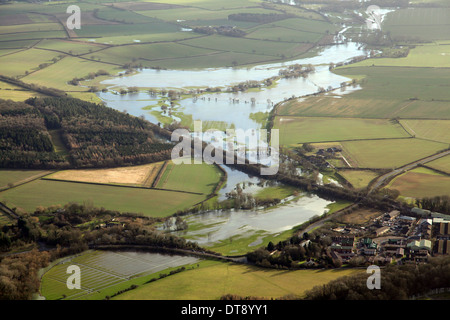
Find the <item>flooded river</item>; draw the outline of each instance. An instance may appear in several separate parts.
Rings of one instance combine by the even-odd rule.
[[[166,89],[188,89],[194,87],[225,87],[248,80],[260,81],[278,75],[280,70],[294,64],[311,65],[315,66],[315,72],[309,74],[307,78],[282,79],[274,86],[256,91],[232,93],[219,93],[204,95],[197,99],[191,97],[182,99],[177,103],[174,119],[181,114],[192,116],[192,120],[215,121],[244,130],[261,128],[261,124],[251,118],[251,114],[270,111],[276,103],[293,96],[299,97],[317,92],[319,87],[326,88],[338,88],[342,82],[350,79],[331,73],[328,68],[330,63],[346,62],[354,57],[367,54],[358,43],[347,43],[326,47],[317,56],[283,63],[276,63],[247,68],[226,68],[195,70],[155,70],[145,69],[134,75],[113,78],[103,82],[112,88],[133,86]],[[271,209],[257,210],[213,211],[185,217],[189,225],[196,225],[195,231],[178,233],[202,245],[210,245],[236,236],[247,237],[257,234],[259,235],[276,234],[287,230],[327,211],[327,206],[332,203],[315,195],[304,195],[301,197]],[[125,110],[135,116],[143,116],[152,123],[159,123],[158,114],[150,111],[158,110],[157,104],[160,97],[152,97],[146,92],[122,95],[109,91],[98,95],[108,106],[121,111]],[[252,184],[245,192],[258,190],[260,179],[224,166],[228,176],[226,184],[219,193],[219,200],[224,200],[227,193],[234,189],[237,184]],[[262,236],[249,245],[254,246],[261,242]]]

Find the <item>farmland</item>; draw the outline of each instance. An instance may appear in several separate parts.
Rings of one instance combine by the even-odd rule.
[[[104,185],[95,185],[60,181],[38,180],[0,193],[0,199],[10,205],[19,207],[32,212],[39,206],[63,205],[69,202],[75,202],[82,203],[91,202],[96,206],[118,211],[139,213],[150,216],[161,217],[173,214],[179,210],[184,210],[205,199],[206,196],[180,192],[176,192],[148,189],[141,189],[125,187],[120,187]]]
[[[450,143],[450,135],[447,133],[450,128],[450,121],[446,120],[426,120],[410,119],[400,120],[402,124],[410,133],[418,138],[440,142],[446,143]]]
[[[315,97],[309,97],[300,102],[294,100],[280,106],[277,111],[277,115],[292,116],[329,117],[374,118],[392,119],[396,117],[422,119],[448,119],[450,115],[449,105],[446,101],[450,100],[450,91],[441,89],[450,85],[446,68],[416,68],[394,67],[347,67],[334,70],[337,74],[352,78],[363,78],[358,81],[363,89],[350,92],[339,99],[323,95]]]
[[[50,173],[50,171],[40,170],[8,170],[2,169],[0,172],[0,189],[6,188],[9,185],[15,185],[21,182],[29,180]]]
[[[399,190],[403,197],[417,198],[430,197],[438,195],[442,196],[445,195],[450,196],[450,176],[442,175],[432,170],[420,168],[406,173],[396,178],[389,184],[388,188]]]
[[[153,181],[163,164],[162,162],[139,166],[128,167],[109,169],[74,170],[70,170],[60,171],[47,177],[49,178],[59,180],[63,180],[95,183],[104,184],[119,184],[139,186],[151,186]]]
[[[431,162],[427,163],[427,166],[431,167],[438,170],[445,172],[450,174],[450,156],[446,156]]]
[[[383,207],[402,206],[401,201],[450,194],[450,157],[446,156],[389,177],[391,171],[448,149],[450,142],[450,34],[448,30],[449,4],[442,0],[414,0],[426,5],[409,8],[398,7],[386,16],[381,31],[367,32],[376,39],[365,46],[362,1],[357,10],[345,10],[331,1],[303,2],[297,6],[258,0],[180,0],[150,1],[70,0],[65,2],[10,2],[0,5],[0,74],[13,78],[12,83],[0,82],[0,99],[22,100],[50,92],[22,84],[34,84],[64,91],[55,93],[102,103],[119,111],[114,117],[126,116],[142,130],[146,130],[145,118],[166,129],[192,125],[197,118],[204,117],[203,129],[238,127],[226,117],[242,120],[243,125],[271,125],[280,132],[280,150],[292,152],[292,158],[283,155],[278,178],[322,195],[299,196],[301,188],[276,184],[257,184],[257,192],[241,181],[244,172],[229,172],[229,185],[239,182],[243,188],[219,204],[217,194],[225,177],[219,166],[204,164],[176,165],[170,160],[152,163],[169,157],[134,157],[127,167],[108,167],[123,164],[118,156],[138,149],[154,138],[151,134],[140,139],[122,123],[117,130],[109,130],[111,119],[89,119],[90,113],[64,120],[57,100],[53,107],[38,99],[39,109],[28,118],[39,115],[39,123],[58,156],[66,160],[64,167],[49,161],[48,168],[73,168],[73,163],[82,163],[78,153],[88,160],[81,170],[0,170],[0,200],[22,216],[14,229],[2,227],[12,221],[0,212],[0,248],[11,240],[42,248],[60,245],[77,253],[96,243],[155,244],[149,234],[155,232],[169,239],[198,241],[198,245],[222,255],[243,255],[262,247],[269,267],[263,269],[251,264],[237,264],[175,256],[153,256],[148,253],[87,251],[55,261],[43,274],[40,293],[48,299],[163,299],[218,299],[225,294],[268,298],[303,297],[307,289],[365,269],[339,267],[343,261],[331,255],[328,243],[333,235],[319,228],[337,225],[364,226],[384,212],[362,206]],[[266,73],[281,76],[277,69],[307,56],[316,70],[301,77],[264,82],[265,87],[229,92],[222,78],[212,79],[205,91],[188,76],[198,69],[220,68],[217,78],[231,74],[237,78],[246,72],[248,83]],[[73,291],[66,288],[67,266],[72,264],[82,267],[82,289]],[[69,3],[81,6],[82,29],[69,30],[65,23]],[[115,76],[127,84],[128,74],[144,75],[137,84],[110,87],[100,82]],[[291,259],[287,249],[300,249],[300,240],[313,239],[304,260]],[[0,151],[13,144],[26,153],[26,144],[5,130],[5,138],[0,144]],[[289,196],[295,199],[264,210],[260,206],[263,200],[283,199]],[[62,242],[84,232],[83,228],[95,231],[94,236],[79,237],[81,243]],[[324,213],[348,208],[343,214],[313,223]],[[173,220],[183,225],[172,232],[158,228]],[[389,176],[378,189],[369,190],[376,178]],[[164,278],[159,275],[181,267],[188,266],[181,272]],[[181,82],[184,92],[180,99],[171,95]],[[112,213],[99,209],[99,216],[91,217],[93,206],[116,211]],[[305,262],[325,269],[296,269]],[[87,204],[79,209],[75,204],[73,218],[69,203]],[[386,189],[398,190],[401,196],[394,198]],[[216,104],[206,102],[218,90]],[[396,51],[409,53],[401,58],[393,58]],[[311,233],[299,234],[309,222]],[[353,58],[358,61],[370,53],[372,58],[347,64]],[[271,64],[271,68],[249,68],[260,64]],[[166,75],[172,72],[181,79],[168,79]],[[341,42],[337,33],[347,27]],[[129,93],[113,92],[122,88],[129,89]],[[161,133],[168,132],[154,129],[155,139]],[[443,7],[427,7],[431,3],[439,3]],[[115,143],[103,144],[110,136]],[[5,277],[0,271],[0,288]],[[79,101],[81,110],[89,104]],[[132,286],[137,288],[115,296]],[[14,160],[14,149],[9,157]]]
[[[418,41],[425,40],[429,41],[434,40],[450,39],[450,36],[448,32],[448,17],[450,13],[450,8],[408,8],[399,10],[388,15],[386,19],[385,26],[387,29],[395,39],[402,40]]]
[[[417,139],[390,139],[388,140],[373,140],[342,142],[343,152],[347,159],[358,167],[365,168],[393,168],[401,166],[433,154],[448,148],[446,144]]]
[[[187,191],[188,192],[194,192],[208,194],[212,193],[216,187],[222,173],[215,165],[209,165],[205,163],[188,165],[189,164],[174,165],[172,162],[166,169],[157,185],[158,188]],[[189,181],[189,183],[185,182]]]
[[[128,63],[144,67],[180,69],[252,65],[263,62],[280,61],[302,55],[338,28],[319,15],[301,8],[291,8],[259,1],[228,2],[219,6],[212,1],[178,3],[124,2],[110,4],[85,2],[79,3],[83,27],[78,30],[65,30],[63,23],[66,18],[66,5],[58,2],[37,4],[21,3],[2,6],[2,17],[7,17],[0,26],[0,63],[4,66],[1,73],[10,76],[19,76],[25,83],[34,83],[67,91],[82,99],[93,100],[93,95],[78,93],[88,91],[88,87],[72,86],[66,83],[74,78],[81,78],[92,72],[102,69],[114,75],[125,68]],[[199,26],[224,26],[238,27],[246,32],[245,39],[197,33],[190,29]],[[227,18],[234,14],[286,14],[286,18],[272,27],[269,23],[233,20]],[[85,83],[89,86],[98,86],[98,78],[95,83]],[[12,48],[19,51],[4,51]],[[43,69],[37,67],[47,64]]]
[[[367,187],[369,183],[379,175],[375,172],[367,170],[340,170],[339,173],[341,175],[349,182],[351,183],[354,188],[358,189]]]
[[[277,129],[283,128],[280,135],[280,144],[291,146],[304,143],[337,141],[381,138],[396,138],[409,137],[409,135],[400,125],[391,123],[387,120],[363,119],[344,119],[312,117],[287,117],[283,116],[275,118],[274,128]]]
[[[202,201],[217,187],[223,173],[213,165],[202,164],[198,165],[171,165],[162,170],[163,162],[145,165],[110,169],[67,170],[47,175],[44,180],[36,180],[0,193],[0,200],[28,211],[33,211],[39,206],[63,205],[69,202],[76,202],[80,203],[91,202],[97,206],[119,211],[141,213],[145,215],[159,217],[171,215],[180,210],[185,210]],[[9,170],[0,176],[5,185],[20,180],[24,180],[28,177],[40,177],[41,171],[21,171]],[[151,189],[158,176],[160,174],[161,178],[156,186],[159,189]]]
[[[305,291],[317,285],[322,284],[341,276],[352,274],[360,271],[352,269],[342,270],[328,270],[324,271],[314,270],[301,270],[289,272],[278,270],[263,269],[252,266],[207,261],[201,264],[199,268],[189,270],[138,288],[118,296],[117,299],[130,300],[140,299],[157,300],[173,299],[178,300],[217,299],[226,294],[234,294],[242,296],[254,296],[268,298],[277,298],[288,295],[302,296]]]

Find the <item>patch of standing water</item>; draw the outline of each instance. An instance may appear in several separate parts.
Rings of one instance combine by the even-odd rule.
[[[232,93],[217,93],[204,96],[198,99],[186,98],[180,100],[176,110],[185,114],[192,115],[193,120],[210,121],[220,121],[241,129],[259,129],[262,124],[250,118],[252,113],[267,112],[271,111],[275,103],[285,100],[293,96],[298,97],[318,92],[319,88],[338,88],[341,83],[350,79],[335,74],[329,71],[328,64],[333,63],[345,62],[356,56],[366,54],[358,43],[349,43],[330,46],[326,48],[318,55],[314,57],[295,60],[289,62],[275,63],[248,68],[226,68],[191,70],[161,70],[145,69],[133,75],[113,78],[102,82],[113,87],[117,86],[126,87],[136,86],[141,87],[164,88],[220,87],[224,88],[230,85],[251,80],[260,81],[278,75],[279,71],[289,65],[298,64],[306,65],[311,64],[316,67],[316,71],[309,74],[307,78],[281,79],[275,86],[255,91]],[[146,93],[128,94],[126,97],[109,92],[97,94],[108,106],[120,111],[126,109],[128,113],[137,116],[143,115],[148,120],[154,123],[159,122],[156,116],[141,108],[156,104],[155,98]]]
[[[200,245],[211,245],[220,241],[226,240],[236,236],[248,237],[258,231],[263,231],[273,235],[290,229],[307,221],[314,216],[319,216],[323,214],[327,211],[327,205],[334,203],[314,195],[304,195],[303,197],[272,209],[260,210],[242,210],[220,211],[211,211],[204,213],[186,216],[185,220],[188,224],[203,225],[204,227],[197,228],[193,231],[181,231],[177,234],[194,240]]]

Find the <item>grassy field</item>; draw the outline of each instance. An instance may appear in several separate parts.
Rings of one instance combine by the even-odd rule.
[[[399,176],[390,182],[387,188],[399,190],[402,197],[413,198],[420,198],[446,195],[450,197],[450,176],[442,175],[435,171],[424,168],[418,168]]]
[[[176,165],[170,162],[156,187],[165,189],[178,190],[201,193],[208,195],[214,190],[222,175],[222,172],[214,165],[209,165],[205,163],[199,164],[184,164]]]
[[[180,273],[146,285],[120,295],[116,298],[123,300],[164,300],[168,299],[181,300],[185,299],[192,300],[216,300],[226,294],[235,294],[243,296],[255,296],[267,298],[277,298],[287,295],[295,295],[302,296],[306,290],[310,289],[317,285],[324,284],[339,277],[352,274],[360,271],[355,269],[339,270],[303,270],[288,272],[281,270],[264,269],[246,265],[238,265],[227,263],[205,261],[197,268]]]
[[[121,64],[121,65],[133,61],[133,59],[137,60],[146,65],[146,60],[155,61],[176,58],[184,58],[193,56],[206,55],[218,52],[213,50],[196,48],[173,43],[160,43],[158,44],[140,44],[110,48],[95,54],[94,55],[104,61]],[[87,53],[86,57],[90,57]],[[164,59],[160,58],[164,56]]]
[[[39,65],[46,63],[52,63],[52,59],[57,57],[60,53],[48,51],[44,51],[36,49],[31,49],[27,50],[21,51],[14,54],[0,57],[0,65],[2,65],[1,74],[9,76],[24,76],[26,71],[31,72],[38,70]]]
[[[358,189],[367,187],[370,182],[379,175],[375,172],[367,170],[339,170],[339,174],[343,176],[347,181],[351,183],[354,188]]]
[[[280,144],[287,146],[294,146],[308,142],[323,142],[349,140],[385,138],[398,138],[411,136],[398,124],[395,124],[387,120],[365,119],[349,119],[310,117],[291,117],[281,116],[275,118],[274,129],[280,129]]]
[[[0,201],[6,201],[7,205],[19,207],[27,211],[32,212],[39,206],[63,205],[70,202],[75,202],[80,203],[91,202],[96,206],[118,211],[140,213],[148,216],[161,217],[170,215],[175,213],[179,210],[184,210],[205,199],[205,196],[180,192],[165,191],[150,189],[140,189],[125,187],[118,187],[103,185],[91,185],[87,184],[44,180],[37,180],[12,189],[7,190],[0,193]]]
[[[446,172],[450,174],[450,156],[447,156],[428,163],[426,165],[435,169]]]
[[[383,25],[386,31],[390,32],[391,37],[398,40],[411,40],[416,41],[425,40],[450,39],[450,34],[448,31],[448,18],[450,14],[450,8],[408,8],[406,9],[400,9],[388,14]]]
[[[450,120],[428,120],[408,119],[400,120],[400,122],[406,130],[408,130],[412,136],[413,135],[419,138],[441,142],[446,143],[450,143]]]
[[[50,39],[44,40],[39,42],[36,46],[36,48],[49,50],[60,51],[67,54],[78,55],[86,54],[100,50],[106,48],[106,46],[100,44],[68,40],[59,40]]]
[[[8,186],[8,184],[12,184],[14,185],[22,181],[27,180],[34,177],[39,176],[49,171],[41,170],[13,170],[1,169],[0,172],[0,189],[4,188]]]
[[[347,67],[334,70],[340,75],[350,78],[358,79],[363,89],[351,92],[338,99],[331,96],[324,96],[310,97],[300,101],[296,100],[285,103],[278,108],[277,114],[287,116],[312,116],[368,118],[380,118],[391,119],[396,117],[421,119],[450,119],[450,108],[448,102],[450,98],[450,90],[442,90],[450,85],[447,68],[417,68],[395,67]]]
[[[0,98],[5,100],[22,101],[23,101],[31,97],[41,97],[45,96],[45,95],[28,90],[18,86],[12,85],[8,83],[0,81]]]
[[[372,140],[352,141],[342,142],[343,153],[347,160],[356,167],[367,168],[392,168],[399,167],[438,152],[447,148],[448,144],[439,143],[425,140],[415,139],[391,139],[387,140]]]
[[[68,91],[87,91],[87,88],[78,86],[69,85],[67,82],[76,77],[80,78],[85,77],[92,72],[94,73],[100,70],[105,70],[111,74],[115,74],[121,69],[116,66],[96,61],[87,60],[75,57],[67,56],[56,63],[22,78],[21,80],[27,83],[38,83],[42,85]]]
[[[281,58],[281,54],[287,57],[296,56],[306,51],[304,44],[272,41],[257,40],[241,38],[234,38],[216,35],[184,41],[182,43],[193,46],[221,51],[225,51],[233,53],[242,53],[256,55],[262,55],[267,57],[267,59]]]
[[[450,47],[448,42],[443,42],[441,43],[437,43],[417,45],[414,49],[411,49],[407,57],[399,58],[384,58],[368,59],[357,63],[353,65],[354,67],[358,66],[381,66],[414,67],[421,67],[450,68]]]

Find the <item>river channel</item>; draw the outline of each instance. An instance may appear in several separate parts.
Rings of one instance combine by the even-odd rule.
[[[350,79],[335,74],[329,71],[329,63],[345,63],[355,57],[368,54],[360,44],[351,42],[324,47],[315,57],[295,60],[288,62],[268,64],[245,68],[227,68],[192,70],[161,70],[145,69],[133,75],[117,77],[104,81],[109,87],[108,92],[99,93],[99,97],[110,107],[120,111],[126,110],[130,115],[143,116],[152,123],[158,123],[159,119],[153,111],[157,110],[157,103],[162,97],[152,97],[146,92],[121,95],[114,91],[121,87],[132,87],[168,89],[181,89],[215,87],[225,87],[248,80],[260,81],[278,75],[281,70],[292,64],[313,65],[316,70],[305,78],[280,79],[276,85],[256,91],[232,93],[218,93],[203,95],[197,99],[190,97],[179,100],[175,110],[180,114],[192,116],[192,120],[211,121],[225,123],[227,127],[239,128],[244,130],[261,128],[261,123],[251,118],[252,114],[271,111],[275,104],[293,96],[299,97],[315,93],[321,88],[339,88],[341,83]],[[263,235],[280,233],[304,222],[314,216],[319,216],[327,211],[327,206],[332,203],[315,195],[305,195],[271,209],[255,210],[210,211],[205,213],[187,216],[186,221],[197,226],[194,231],[184,232],[184,236],[197,242],[202,245],[211,245],[235,236],[248,237],[257,233],[262,236],[248,245],[255,246],[261,242]],[[228,179],[226,184],[219,194],[219,198],[223,200],[226,193],[231,191],[239,183],[249,183],[254,186],[247,190],[257,190],[260,179],[256,177],[251,177],[244,173],[224,167],[227,172]],[[345,93],[358,88],[347,87]],[[339,89],[334,92],[343,94]],[[177,121],[176,114],[173,119]]]

